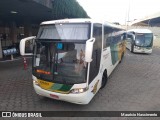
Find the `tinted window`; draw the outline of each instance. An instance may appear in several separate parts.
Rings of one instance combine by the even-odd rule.
[[[152,43],[153,38],[153,34],[151,33],[137,33],[136,36],[135,44],[139,46],[150,46]]]
[[[110,45],[118,43],[120,40],[123,40],[127,37],[125,36],[124,36],[123,32],[125,31],[116,28],[112,28],[107,26],[104,26],[104,45],[103,46],[104,48],[110,46]]]
[[[90,35],[90,24],[86,23],[77,23],[73,24],[65,23],[63,24],[57,24],[51,25],[41,26],[37,37],[39,39],[47,39],[58,40],[56,39],[61,40],[85,40],[89,39]]]

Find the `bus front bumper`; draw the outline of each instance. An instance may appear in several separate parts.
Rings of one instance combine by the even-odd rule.
[[[143,48],[139,49],[138,48],[134,48],[134,51],[132,52],[139,53],[150,53],[148,54],[152,53],[152,49]]]
[[[58,93],[50,91],[43,89],[37,85],[33,82],[33,85],[35,90],[37,94],[42,96],[58,100],[60,100],[73,103],[78,104],[88,104],[92,98],[90,95],[91,93],[89,95],[89,91],[83,92],[85,93],[71,94],[73,93],[66,94]]]

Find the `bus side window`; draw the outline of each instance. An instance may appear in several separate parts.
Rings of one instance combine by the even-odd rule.
[[[127,39],[127,37],[126,33],[123,33],[121,37],[121,39],[122,41]]]
[[[112,36],[108,36],[106,39],[106,47],[109,47],[111,43],[112,40]]]
[[[109,47],[111,43],[113,38],[112,35],[113,29],[111,27],[105,26],[104,27],[104,41],[103,48]]]
[[[129,42],[133,42],[134,38],[133,39],[133,34],[127,34],[127,41]]]
[[[119,29],[115,29],[113,33],[112,32],[113,36],[113,40],[112,43],[115,44],[116,44],[123,40],[121,32],[123,32]]]
[[[99,54],[101,53],[97,52],[101,50],[102,43],[101,39],[102,41],[102,25],[100,24],[94,24],[93,35],[94,38],[96,38],[96,40],[94,44],[94,48],[93,49],[95,53],[92,55],[96,55],[92,57],[95,57],[96,62],[95,66],[96,68],[99,67],[98,62],[99,62],[98,58],[100,57]]]

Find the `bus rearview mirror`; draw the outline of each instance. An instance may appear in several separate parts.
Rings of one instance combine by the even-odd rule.
[[[36,36],[33,36],[25,38],[20,41],[20,47],[19,45],[20,49],[20,53],[23,57],[24,56],[27,55],[25,56],[29,55],[33,55],[32,50],[33,52],[33,47],[35,40]]]
[[[87,39],[86,44],[85,57],[85,61],[90,63],[92,60],[93,47],[95,40],[95,38],[92,38],[88,40]]]

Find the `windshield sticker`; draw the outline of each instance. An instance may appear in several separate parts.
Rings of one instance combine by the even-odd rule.
[[[40,60],[40,58],[36,58],[36,66],[39,66]]]
[[[62,43],[58,43],[57,45],[57,49],[61,50],[63,48],[63,44]]]
[[[75,44],[75,48],[77,51],[76,57],[77,61],[78,64],[75,64],[75,70],[78,74],[81,70],[82,71],[83,68],[86,68],[85,55],[85,45],[81,44]]]

